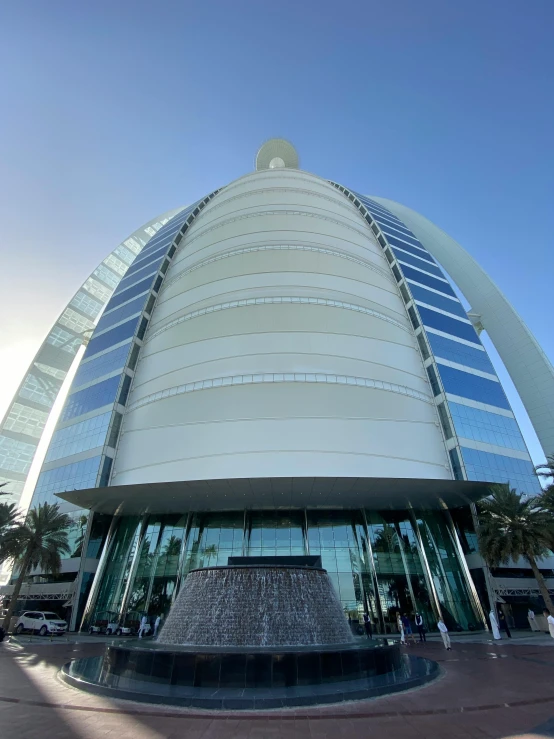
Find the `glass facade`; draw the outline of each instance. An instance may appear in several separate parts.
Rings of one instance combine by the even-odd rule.
[[[96,598],[89,608],[87,623],[106,611],[117,613],[122,621],[137,620],[137,614],[151,617],[167,613],[184,579],[191,569],[227,564],[228,556],[320,555],[346,614],[360,620],[365,610],[369,612],[379,633],[396,633],[396,614],[421,612],[429,629],[436,630],[436,606],[438,602],[448,627],[480,627],[480,621],[460,564],[454,530],[446,515],[439,511],[411,514],[407,511],[325,510],[290,510],[236,511],[221,513],[205,513],[150,515],[141,520],[137,517],[121,517],[112,541]]]
[[[359,200],[359,207],[386,253],[395,279],[399,282],[412,324],[416,330],[418,343],[434,397],[448,393],[446,402],[438,407],[440,423],[446,439],[455,438],[456,445],[449,453],[454,478],[498,482],[509,482],[523,493],[536,494],[541,491],[526,446],[505,394],[476,331],[446,277],[419,240],[399,219],[378,203],[335,184],[352,200],[352,194]],[[469,440],[480,444],[479,451],[469,446]],[[474,371],[487,373],[491,377],[484,377]],[[498,447],[502,447],[506,452],[498,455]],[[425,256],[434,263],[428,265],[424,260]],[[456,363],[459,367],[451,367],[449,362]],[[395,258],[390,257],[389,249]]]
[[[6,488],[12,495],[9,502],[18,502],[30,467],[29,458],[33,459],[48,416],[79,348],[88,338],[96,322],[113,292],[135,257],[176,211],[172,211],[138,229],[96,268],[79,289],[57,320],[28,370],[0,426],[0,447],[4,449],[0,466],[0,481],[8,483]],[[22,449],[10,442],[21,441],[18,434],[24,434],[30,446],[22,456]]]

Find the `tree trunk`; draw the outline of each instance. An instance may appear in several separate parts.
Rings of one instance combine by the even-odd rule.
[[[3,627],[7,633],[8,631],[12,615],[15,609],[20,592],[25,578],[28,573],[29,567],[29,558],[25,557],[18,577],[15,584],[9,607],[8,607],[6,615],[3,622]]]
[[[538,584],[546,606],[552,616],[554,614],[554,606],[544,578],[540,572],[538,567],[534,558],[530,556],[526,556],[527,559],[532,569],[535,578]]]

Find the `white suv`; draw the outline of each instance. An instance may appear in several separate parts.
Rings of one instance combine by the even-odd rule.
[[[67,628],[67,622],[59,617],[58,615],[52,612],[38,612],[25,612],[18,618],[15,633],[20,634],[24,631],[38,632],[42,636],[49,634],[62,634],[66,632]]]

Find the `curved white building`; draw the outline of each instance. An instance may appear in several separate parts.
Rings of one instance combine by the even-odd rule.
[[[303,172],[279,168],[249,175],[227,186],[209,203],[187,233],[165,277],[143,343],[124,419],[112,480],[117,484],[222,478],[319,476],[451,478],[451,472],[436,409],[414,335],[400,292],[382,250],[361,213],[328,182]]]
[[[369,611],[379,632],[391,629],[398,611],[422,611],[431,627],[440,611],[451,626],[480,626],[487,591],[467,505],[487,492],[489,482],[508,482],[531,495],[539,489],[530,457],[501,384],[474,327],[489,329],[545,446],[554,441],[554,413],[548,399],[540,405],[534,383],[554,397],[552,367],[511,307],[511,326],[499,318],[505,299],[460,246],[416,213],[391,202],[363,196],[298,168],[298,156],[290,143],[271,139],[257,153],[256,170],[170,216],[153,237],[132,255],[117,247],[126,266],[113,283],[65,402],[35,489],[33,504],[58,501],[80,521],[83,508],[93,512],[64,565],[67,580],[73,579],[72,624],[88,623],[104,611],[117,611],[122,622],[166,612],[189,569],[225,562],[233,554],[321,554],[345,608],[353,615]],[[469,318],[438,262],[447,268],[474,308]],[[5,421],[3,432],[14,455],[23,441]]]

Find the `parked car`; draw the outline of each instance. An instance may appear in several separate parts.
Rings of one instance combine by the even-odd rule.
[[[27,611],[17,618],[17,624],[15,628],[15,633],[20,634],[24,631],[30,631],[45,636],[49,634],[61,635],[67,631],[67,622],[54,613],[50,612]]]
[[[97,614],[89,628],[89,634],[102,634],[111,635],[116,633],[119,626],[118,619],[118,615],[116,612],[106,611]]]

